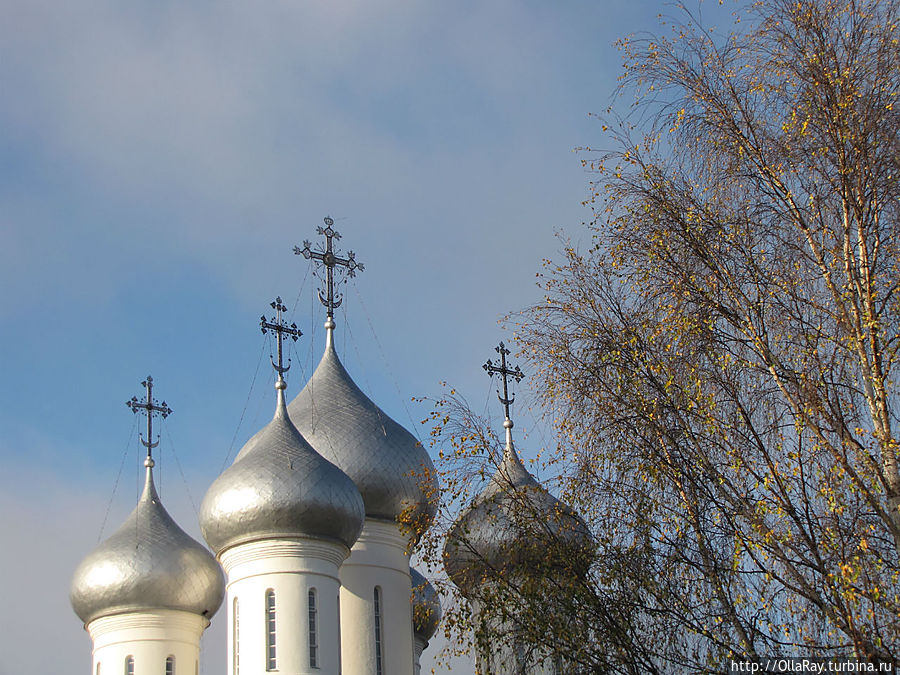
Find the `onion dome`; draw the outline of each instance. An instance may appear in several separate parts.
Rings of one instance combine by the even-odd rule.
[[[444,564],[450,578],[468,598],[489,578],[524,570],[532,574],[574,573],[580,575],[586,571],[592,550],[590,533],[584,521],[566,505],[549,493],[524,467],[513,446],[510,430],[513,423],[507,418],[504,424],[507,430],[507,445],[498,469],[485,488],[451,526],[444,546]]]
[[[136,507],[121,527],[86,557],[77,568],[71,585],[70,600],[75,613],[87,624],[100,617],[120,613],[164,609],[181,610],[210,618],[218,609],[223,599],[225,582],[220,566],[206,548],[186,534],[175,522],[163,507],[154,485],[152,474],[153,460],[148,456],[144,463],[147,468],[144,489]]]
[[[327,341],[324,355],[306,386],[289,405],[290,416],[300,431],[321,455],[341,468],[355,483],[364,499],[366,518],[389,520],[401,518],[419,532],[427,528],[436,513],[438,488],[433,465],[427,452],[411,433],[388,416],[360,390],[341,363],[333,345],[333,320],[329,317],[326,327]]]
[[[441,608],[439,595],[427,578],[413,568],[410,568],[412,586],[413,620],[414,636],[426,644],[435,633],[441,618]]]
[[[364,519],[363,502],[355,485],[340,469],[317,453],[298,431],[289,417],[284,398],[284,380],[279,377],[276,412],[272,421],[248,441],[229,468],[216,479],[204,497],[200,513],[201,530],[210,547],[218,554],[237,544],[263,539],[307,537],[338,541],[350,548],[360,534]]]

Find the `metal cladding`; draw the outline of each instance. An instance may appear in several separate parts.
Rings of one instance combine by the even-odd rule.
[[[224,597],[225,580],[220,566],[206,548],[186,534],[175,522],[162,505],[153,483],[151,470],[152,460],[148,466],[145,487],[136,507],[121,527],[82,561],[75,572],[71,586],[70,599],[74,611],[86,624],[101,616],[145,610],[170,609],[186,611],[210,618],[218,609]]]
[[[442,615],[439,595],[426,577],[413,568],[410,569],[412,587],[413,619],[414,635],[427,643],[435,633],[439,624]]]
[[[325,352],[311,379],[289,406],[290,416],[304,437],[327,459],[339,466],[355,483],[364,500],[366,517],[394,521],[400,516],[419,527],[428,527],[436,512],[437,483],[432,462],[427,452],[410,432],[389,417],[365,395],[353,381],[341,363],[334,349],[329,328],[329,337]]]
[[[307,537],[338,541],[350,548],[358,537],[364,522],[363,502],[355,485],[338,467],[320,456],[300,434],[288,416],[281,389],[279,393],[276,412],[273,420],[246,443],[231,466],[216,479],[205,496],[200,511],[201,530],[207,542],[217,554],[240,543],[265,539]]]
[[[523,466],[510,441],[498,469],[486,487],[450,528],[444,546],[444,564],[449,577],[466,596],[471,596],[486,580],[499,575],[523,570],[531,574],[551,575],[558,572],[581,574],[586,570],[592,550],[591,537],[585,522],[568,507],[544,489]]]

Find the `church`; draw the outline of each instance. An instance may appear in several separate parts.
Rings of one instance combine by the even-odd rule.
[[[326,217],[319,251],[308,242],[294,252],[324,267],[326,283],[319,296],[326,310],[324,354],[311,377],[293,399],[288,402],[283,340],[296,340],[301,331],[285,321],[281,298],[271,304],[275,316],[261,318],[262,333],[272,333],[276,343],[274,413],[272,420],[254,435],[208,489],[200,509],[200,527],[209,548],[189,537],[167,513],[154,486],[153,419],[173,412],[154,397],[152,377],[145,379],[145,397],[127,402],[132,411],[146,416],[145,484],[135,508],[119,529],[84,558],[75,571],[70,594],[71,605],[93,641],[91,675],[199,675],[200,638],[216,614],[227,623],[227,675],[254,675],[275,672],[292,675],[420,675],[420,657],[438,627],[442,611],[437,590],[409,564],[409,555],[436,514],[440,489],[430,455],[408,430],[390,418],[357,386],[341,362],[335,346],[335,309],[342,303],[335,291],[335,272],[352,276],[363,267],[351,252],[341,258],[333,244],[340,236]],[[507,350],[500,344],[501,365],[485,364],[486,371],[503,377],[506,448],[494,478],[451,527],[443,554],[447,573],[478,614],[483,614],[496,639],[476,643],[479,672],[492,675],[559,675],[565,671],[562,655],[521,650],[509,617],[497,624],[488,621],[489,608],[479,606],[479,584],[486,583],[488,567],[512,572],[543,544],[517,527],[514,516],[521,503],[512,497],[526,491],[528,503],[546,514],[563,514],[554,536],[565,540],[575,555],[589,547],[590,536],[582,520],[543,489],[524,468],[513,447],[507,377],[521,378],[521,371],[506,367]]]

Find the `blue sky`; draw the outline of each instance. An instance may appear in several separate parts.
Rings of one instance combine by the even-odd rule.
[[[0,504],[5,552],[0,567],[3,598],[0,673],[72,671],[88,667],[90,642],[68,605],[68,583],[75,566],[102,534],[109,535],[133,506],[140,468],[133,416],[124,405],[149,372],[174,412],[163,428],[160,462],[163,501],[184,528],[199,538],[194,508],[224,463],[272,415],[272,379],[257,319],[279,293],[306,335],[296,344],[288,394],[297,393],[323,351],[323,315],[306,261],[290,253],[330,214],[343,237],[338,246],[354,250],[367,269],[348,287],[337,317],[337,347],[358,384],[393,417],[424,438],[427,407],[409,401],[414,396],[439,396],[446,380],[479,405],[494,394],[481,366],[499,339],[513,340],[497,320],[539,299],[534,273],[560,248],[555,231],[586,241],[588,181],[574,147],[602,143],[600,127],[587,114],[604,111],[612,99],[622,58],[612,44],[627,33],[656,30],[660,5],[653,2],[329,2],[152,2],[0,0],[0,337],[3,346],[0,385]],[[224,673],[223,609],[205,640],[202,673]],[[543,443],[528,417],[516,425],[521,447]]]

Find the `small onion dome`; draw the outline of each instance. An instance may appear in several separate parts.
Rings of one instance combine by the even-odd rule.
[[[413,568],[410,568],[412,587],[413,621],[414,635],[427,644],[436,631],[442,615],[439,595],[427,578]]]
[[[543,488],[523,466],[508,435],[506,451],[496,472],[484,490],[450,527],[444,546],[444,564],[450,578],[468,598],[487,579],[523,569],[531,574],[573,573],[580,575],[586,572],[592,552],[591,536],[585,522],[568,507]]]
[[[153,483],[152,472],[153,460],[148,457],[145,486],[136,507],[121,527],[82,561],[74,574],[69,598],[75,612],[86,625],[98,617],[121,613],[163,609],[182,610],[210,618],[218,609],[224,597],[225,581],[220,566],[206,548],[186,534],[175,522],[162,505]]]
[[[217,554],[237,544],[264,539],[307,537],[337,541],[350,548],[360,534],[364,519],[363,502],[355,485],[339,468],[319,455],[302,436],[288,417],[283,394],[284,381],[279,379],[276,412],[272,421],[247,442],[234,461],[213,483],[204,497],[200,512],[201,529],[207,542]]]
[[[427,452],[412,434],[378,408],[356,385],[341,363],[333,346],[332,329],[328,327],[326,351],[310,380],[289,406],[290,416],[300,431],[324,457],[338,466],[354,481],[364,499],[366,518],[394,520],[401,516],[419,532],[427,528],[436,513],[437,483],[432,462]]]

